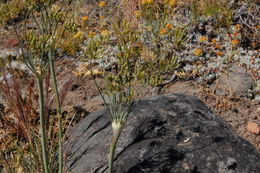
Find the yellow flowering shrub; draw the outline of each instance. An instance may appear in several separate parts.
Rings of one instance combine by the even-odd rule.
[[[217,41],[214,37],[211,41],[212,43],[216,43]]]
[[[239,40],[238,39],[235,39],[231,40],[231,43],[234,45],[238,45],[239,44]]]
[[[86,16],[84,16],[80,19],[84,22],[88,21],[88,17]]]
[[[174,28],[173,27],[171,24],[166,24],[166,26],[165,27],[170,30]]]
[[[83,35],[84,37],[83,32],[79,31],[78,31],[73,37],[73,38],[78,39],[83,39]]]
[[[98,6],[101,7],[105,7],[106,6],[106,2],[104,1],[102,1],[98,3]]]
[[[88,70],[87,65],[83,64],[79,66],[76,70],[77,71],[73,71],[73,74],[76,76],[82,76],[87,77],[92,75],[97,76],[99,76],[103,74],[102,71],[101,71],[98,69]]]
[[[200,56],[204,53],[203,52],[202,49],[198,48],[197,48],[195,49],[194,49],[193,53],[195,54],[193,55]]]
[[[109,36],[109,31],[107,30],[102,30],[101,32],[101,36],[105,37]]]
[[[214,53],[218,56],[222,56],[224,53],[222,51],[218,50]]]
[[[177,1],[175,0],[168,0],[168,5],[171,6],[175,6],[177,3]]]
[[[162,35],[164,35],[168,33],[168,32],[165,28],[161,28],[163,29],[160,29],[159,33]]]
[[[237,32],[241,29],[241,25],[240,24],[236,24],[235,27],[235,32]]]
[[[134,15],[136,18],[140,18],[142,16],[142,12],[140,10],[136,10],[134,13]]]
[[[89,37],[91,38],[95,36],[95,32],[90,31],[88,34]]]
[[[142,0],[141,3],[143,5],[148,5],[153,3],[155,1],[151,0]]]
[[[207,41],[207,37],[203,36],[200,36],[198,40],[200,41],[198,42],[203,42]]]

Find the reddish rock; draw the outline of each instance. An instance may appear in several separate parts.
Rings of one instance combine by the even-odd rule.
[[[260,134],[260,127],[258,123],[252,121],[248,121],[247,126],[247,130],[251,132],[252,133],[256,134]]]
[[[11,38],[7,41],[7,44],[12,47],[17,46],[19,43],[19,41],[17,37],[13,37]]]

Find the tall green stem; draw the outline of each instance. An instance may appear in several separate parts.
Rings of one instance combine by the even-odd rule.
[[[44,170],[45,173],[49,173],[48,162],[48,156],[46,144],[46,138],[45,121],[45,117],[44,102],[44,98],[43,83],[43,79],[41,78],[37,78],[38,90],[39,94],[39,98],[40,116],[40,127],[41,141],[42,155]]]
[[[56,76],[55,71],[53,59],[51,53],[51,49],[49,52],[49,60],[50,68],[51,72],[52,84],[54,90],[56,103],[57,107],[58,117],[58,128],[59,146],[58,155],[59,169],[58,173],[62,173],[63,161],[63,157],[62,140],[62,117],[61,104],[60,100],[59,95],[57,84]]]
[[[109,173],[113,173],[113,169],[114,157],[116,146],[118,140],[122,131],[123,127],[123,125],[121,123],[117,122],[112,122],[113,133],[113,137],[112,142],[110,147],[109,162]]]

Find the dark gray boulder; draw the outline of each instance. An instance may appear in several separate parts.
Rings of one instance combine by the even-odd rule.
[[[229,125],[220,118],[214,115],[198,98],[178,94],[168,95],[156,96],[140,100],[136,104],[136,106],[131,114],[119,140],[116,152],[114,170],[115,173],[260,173],[260,153],[247,141],[238,136],[230,127]],[[73,129],[67,132],[67,141],[65,145],[66,164],[65,165],[67,172],[78,173],[98,173],[107,172],[107,161],[112,131],[110,123],[110,119],[106,110],[102,110],[91,114],[84,119]]]

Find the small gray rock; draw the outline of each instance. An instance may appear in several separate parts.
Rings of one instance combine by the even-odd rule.
[[[213,87],[215,90],[216,95],[226,95],[231,93],[236,95],[239,96],[243,96],[247,95],[248,91],[256,86],[256,84],[251,74],[249,74],[245,68],[237,65],[235,64],[233,64],[227,71],[226,73],[222,73],[220,76],[219,80],[216,81],[213,85]]]
[[[9,56],[13,57],[17,57],[17,56],[21,55],[21,49],[20,49],[16,47],[8,49],[4,49],[0,50],[0,58],[4,59],[8,57]]]
[[[128,121],[122,133],[118,143],[115,156],[114,173],[260,173],[260,153],[247,141],[238,136],[222,119],[214,115],[201,101],[196,98],[180,94],[149,97],[136,102],[134,110],[129,116]],[[112,133],[111,122],[107,110],[101,110],[90,114],[77,125],[74,129],[67,131],[67,141],[64,147],[65,151],[65,166],[66,172],[81,173],[103,173],[107,172],[107,167],[109,148]]]

